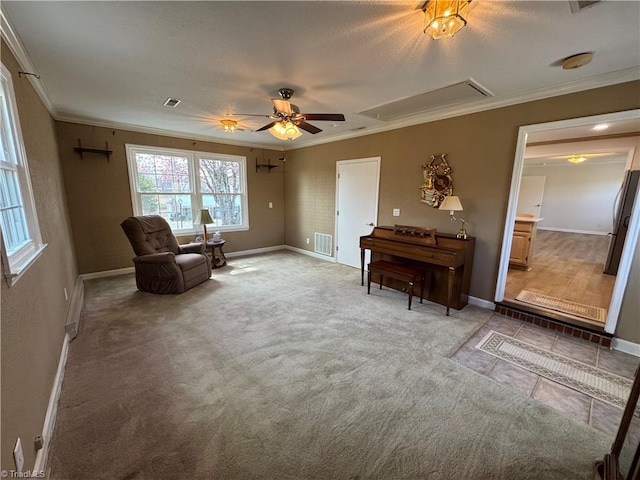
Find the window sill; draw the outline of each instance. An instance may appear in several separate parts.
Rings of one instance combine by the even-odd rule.
[[[22,261],[20,265],[16,269],[10,273],[5,272],[5,276],[9,287],[14,286],[18,281],[26,272],[31,265],[33,265],[43,252],[48,245],[49,244],[42,244],[35,249],[34,249],[32,253]]]
[[[210,236],[214,233],[218,231],[222,234],[228,232],[248,231],[251,228],[247,225],[243,226],[223,227],[207,227],[207,235]],[[171,230],[176,237],[184,237],[194,235],[198,236],[202,236],[203,230],[201,226],[197,229],[189,229],[179,230],[175,229]]]

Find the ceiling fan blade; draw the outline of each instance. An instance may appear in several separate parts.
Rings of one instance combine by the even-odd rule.
[[[299,115],[302,116],[307,120],[328,121],[345,121],[345,116],[342,114],[323,114],[305,113]]]
[[[274,121],[264,126],[257,130],[255,131],[257,132],[267,130],[273,126],[277,123],[278,123],[278,121]]]
[[[273,116],[272,115],[256,114],[236,113],[229,113],[231,114],[227,114],[227,116],[252,116],[269,118],[273,118]]]
[[[301,129],[306,131],[312,134],[316,134],[322,131],[321,129],[302,120],[295,122],[297,126]]]
[[[289,116],[292,112],[291,105],[289,101],[288,100],[278,99],[272,99],[272,101],[277,112],[281,112],[284,113]]]

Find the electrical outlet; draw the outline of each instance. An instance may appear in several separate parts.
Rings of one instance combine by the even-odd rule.
[[[273,207],[273,202],[269,202],[268,205],[268,206],[271,210]]]
[[[68,293],[66,288],[65,286],[64,291],[65,301],[68,301]]]
[[[306,238],[306,244],[310,244],[310,238]]]
[[[14,449],[13,454],[15,462],[17,472],[23,472],[24,462],[24,458],[22,446],[20,437],[18,437]]]
[[[396,217],[400,216],[400,209],[396,208],[394,208],[393,211],[393,216],[397,216]]]

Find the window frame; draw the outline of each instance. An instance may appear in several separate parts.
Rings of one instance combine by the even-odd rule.
[[[198,211],[203,208],[202,197],[211,193],[201,191],[200,178],[200,159],[235,162],[239,163],[240,185],[240,192],[236,193],[241,197],[242,223],[238,225],[224,226],[214,226],[215,230],[223,232],[244,231],[249,230],[247,178],[246,160],[245,156],[234,155],[159,147],[145,145],[125,144],[130,187],[130,192],[134,216],[143,215],[142,204],[142,196],[138,189],[139,181],[136,160],[136,153],[163,155],[168,155],[187,158],[188,165],[190,192],[180,192],[179,195],[191,196],[192,219],[195,219]],[[175,235],[182,236],[202,233],[202,226],[194,225],[193,227],[180,229],[171,227]]]
[[[0,100],[0,114],[3,118],[2,128],[6,128],[7,138],[11,143],[10,148],[14,154],[13,163],[0,160],[0,162],[10,166],[4,168],[14,170],[17,175],[17,182],[20,189],[19,195],[22,205],[28,238],[25,243],[10,254],[5,242],[4,229],[0,220],[0,230],[3,272],[9,287],[13,286],[39,257],[48,245],[43,243],[37,213],[26,152],[23,139],[11,73],[4,64],[0,64],[1,94],[4,98],[4,102]],[[6,112],[8,123],[4,118]]]

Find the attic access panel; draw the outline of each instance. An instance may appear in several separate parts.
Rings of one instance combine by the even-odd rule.
[[[493,94],[473,80],[468,78],[468,80],[413,96],[408,97],[375,107],[357,113],[365,116],[384,121],[390,121],[416,114],[427,112],[431,110],[473,101],[489,97],[493,97]]]

